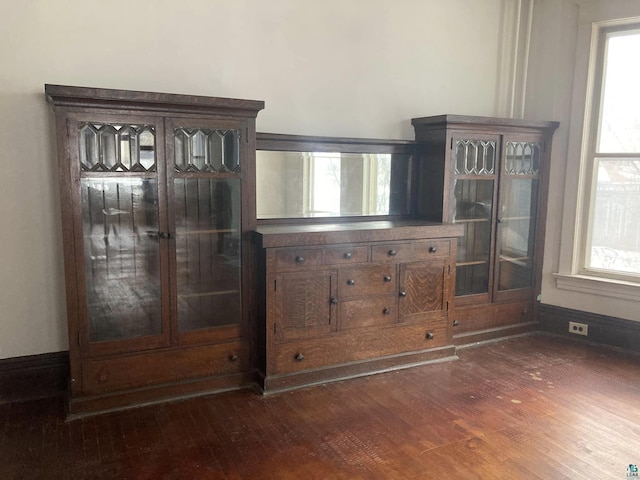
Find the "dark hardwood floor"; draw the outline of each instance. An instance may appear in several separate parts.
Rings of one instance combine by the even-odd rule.
[[[98,416],[66,423],[63,418],[63,398],[53,398],[0,405],[0,479],[450,479],[625,479],[630,465],[640,465],[640,356],[545,335],[535,335],[459,350],[459,360],[360,378],[267,397],[241,391]]]

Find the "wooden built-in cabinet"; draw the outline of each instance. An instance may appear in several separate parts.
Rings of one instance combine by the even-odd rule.
[[[258,384],[267,393],[316,383],[413,365],[454,356],[450,315],[454,292],[456,237],[463,232],[460,226],[413,221],[368,221],[329,224],[275,225],[259,226],[254,236],[259,251],[260,285],[258,352]]]
[[[552,137],[559,123],[451,115],[413,119],[418,150],[418,170],[415,181],[416,196],[415,213],[422,218],[458,224],[464,228],[464,234],[458,241],[456,268],[454,343],[462,344],[520,333],[536,328],[538,297],[540,293],[544,232],[547,204],[549,165]]]
[[[255,227],[255,118],[264,102],[221,98],[46,85],[47,100],[54,106],[57,131],[71,370],[69,413],[73,416],[149,402],[247,386],[252,380],[255,345],[255,266],[252,262],[250,233]]]

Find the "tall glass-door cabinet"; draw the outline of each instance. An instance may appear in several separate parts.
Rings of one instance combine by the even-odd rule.
[[[258,101],[47,85],[44,90],[55,111],[57,133],[71,369],[69,412],[72,416],[182,396],[240,387],[250,382],[254,277],[247,235],[255,228],[255,117],[264,104]]]
[[[553,132],[558,126],[557,122],[536,122],[520,120],[449,115],[413,119],[420,160],[417,177],[417,201],[415,208],[419,215],[431,220],[462,224],[465,235],[458,240],[456,268],[456,290],[454,320],[454,340],[460,344],[523,332],[535,326],[538,296],[540,289],[550,151]]]

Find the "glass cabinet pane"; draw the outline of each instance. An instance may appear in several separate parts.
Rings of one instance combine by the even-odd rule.
[[[499,220],[498,239],[498,290],[508,290],[531,287],[534,280],[534,267],[533,263],[535,236],[536,214],[539,180],[535,178],[520,178],[507,177],[502,180],[501,207],[501,214]]]
[[[156,178],[130,177],[119,178],[94,176],[81,178],[82,223],[84,237],[85,277],[90,342],[97,342],[160,334],[162,329],[161,315],[160,260],[158,209],[158,187]]]
[[[492,178],[483,179],[456,179],[454,191],[455,199],[454,222],[464,225],[464,235],[458,238],[456,281],[456,295],[468,295],[488,292],[489,286],[489,274],[494,183]]]
[[[240,323],[241,317],[241,210],[240,178],[199,178],[189,177],[175,179],[176,272],[179,331],[185,331]]]
[[[490,272],[493,204],[496,177],[497,143],[495,139],[459,138],[455,140],[455,148],[453,152],[454,180],[454,201],[453,222],[464,225],[464,235],[458,239],[456,270],[456,296],[488,293]]]

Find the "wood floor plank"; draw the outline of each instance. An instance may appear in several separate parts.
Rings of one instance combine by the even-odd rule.
[[[461,349],[458,360],[338,382],[264,397],[245,390],[64,422],[62,397],[0,405],[0,475],[1,479],[130,479],[327,480],[532,479],[625,479],[628,464],[640,464],[640,356],[545,335],[533,335]]]

